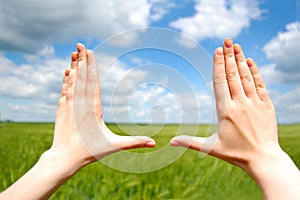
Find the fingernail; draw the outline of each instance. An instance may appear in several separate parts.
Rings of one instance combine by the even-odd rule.
[[[71,70],[67,69],[65,71],[65,76],[69,76],[70,71]]]
[[[227,48],[231,48],[233,44],[233,42],[231,38],[229,38],[225,40],[224,43]]]
[[[146,147],[155,147],[155,145],[156,145],[154,141],[149,141],[147,142],[146,143]]]
[[[250,58],[248,58],[247,61],[248,67],[252,67],[254,65],[254,61]]]
[[[170,144],[172,146],[179,146],[179,142],[175,141],[171,141]]]
[[[217,55],[222,56],[223,55],[223,51],[221,47],[218,47],[216,50]]]
[[[85,48],[83,44],[81,43],[77,43],[76,46],[79,53],[82,49],[83,48]]]
[[[77,57],[77,53],[76,52],[72,52],[72,56],[71,57],[72,61],[76,61]]]

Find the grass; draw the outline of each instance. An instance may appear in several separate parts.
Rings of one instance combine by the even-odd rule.
[[[58,190],[50,199],[128,199],[132,200],[149,199],[262,199],[262,196],[256,184],[240,169],[217,159],[207,156],[200,160],[198,152],[188,150],[181,157],[171,164],[159,170],[146,173],[129,173],[123,172],[110,168],[99,162],[94,163],[84,168]],[[54,124],[25,123],[6,123],[0,125],[0,155],[1,159],[0,166],[0,191],[5,189],[32,167],[42,153],[51,146]],[[142,130],[147,135],[154,137],[158,144],[156,149],[150,149],[134,150],[134,152],[142,152],[155,151],[167,145],[170,139],[177,133],[191,133],[196,130],[195,126],[189,125],[182,126],[180,130],[178,125],[168,125],[161,127],[158,125],[153,125],[149,127],[143,126],[136,127],[129,125],[122,125],[123,129],[129,130],[136,134]],[[295,162],[298,167],[300,166],[300,124],[279,125],[279,136],[281,145],[289,154]],[[111,123],[108,128],[120,134],[124,134],[122,129]],[[198,127],[197,135],[205,135],[207,127],[205,124]],[[160,130],[155,136],[151,134]]]

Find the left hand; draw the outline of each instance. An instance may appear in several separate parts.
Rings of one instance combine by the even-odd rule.
[[[105,124],[102,117],[102,108],[100,96],[100,84],[97,64],[95,56],[92,51],[88,50],[81,44],[77,44],[78,53],[72,53],[71,69],[66,70],[62,86],[62,92],[59,100],[55,124],[54,140],[49,152],[68,158],[68,162],[75,163],[79,163],[83,166],[112,153],[124,149],[128,149],[144,147],[155,147],[155,141],[149,137],[135,136],[120,136],[115,134],[108,129]]]

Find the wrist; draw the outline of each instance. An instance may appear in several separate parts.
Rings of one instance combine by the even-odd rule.
[[[55,179],[59,181],[65,181],[71,177],[88,163],[83,162],[85,161],[76,160],[58,151],[54,151],[53,149],[49,149],[41,155],[40,159],[39,159],[37,164],[43,169],[45,169],[44,174],[50,177],[52,176]]]
[[[79,162],[76,160],[64,155],[53,149],[49,149],[41,155],[40,159],[37,162],[32,168],[17,181],[5,191],[1,195],[0,199],[47,199],[65,182],[84,166],[84,162]]]
[[[271,149],[267,149],[263,151],[258,154],[251,160],[249,162],[244,169],[248,175],[252,177],[262,191],[266,199],[297,199],[299,196],[298,188],[300,184],[300,175],[299,171],[297,167],[292,160],[279,146]]]
[[[285,160],[288,155],[283,151],[279,145],[275,145],[271,147],[273,148],[267,148],[261,149],[253,154],[248,161],[247,165],[246,165],[244,170],[255,174],[264,169],[271,167],[270,164],[280,162],[283,160]]]

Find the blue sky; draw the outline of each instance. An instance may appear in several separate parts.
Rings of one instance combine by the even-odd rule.
[[[299,122],[300,112],[300,57],[297,51],[300,47],[300,18],[299,1],[293,0],[280,1],[256,0],[148,0],[124,1],[120,0],[79,2],[74,0],[58,1],[60,0],[46,1],[30,0],[26,1],[14,0],[8,1],[0,0],[0,111],[2,120],[7,119],[18,121],[54,121],[57,102],[59,95],[63,71],[69,64],[69,57],[77,42],[81,42],[94,51],[97,57],[101,74],[103,110],[105,121],[113,122],[198,123],[210,123],[215,114],[211,84],[211,58],[214,51],[226,37],[232,37],[234,41],[242,45],[247,56],[255,59],[265,80],[277,111],[278,123]],[[146,27],[166,28],[157,29],[145,30]],[[153,48],[147,48],[154,43]],[[121,50],[126,53],[120,55]]]

